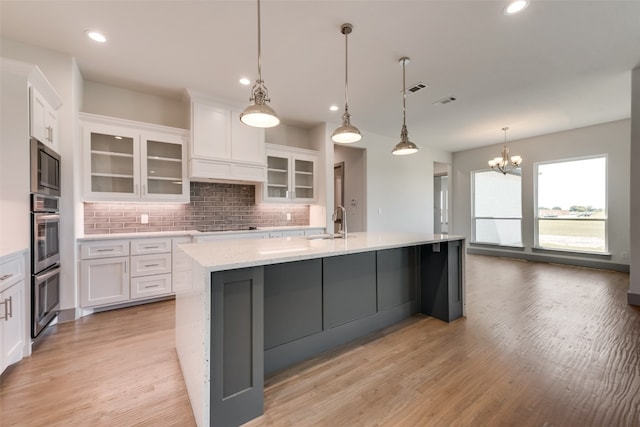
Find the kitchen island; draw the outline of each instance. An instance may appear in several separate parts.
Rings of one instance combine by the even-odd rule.
[[[213,242],[178,245],[189,261],[180,266],[181,273],[190,276],[191,287],[176,292],[176,347],[196,422],[200,426],[232,426],[239,425],[263,414],[263,375],[309,358],[321,352],[398,322],[419,312],[448,322],[464,315],[464,238],[457,236],[404,233],[350,233],[346,239],[329,239],[322,236]]]

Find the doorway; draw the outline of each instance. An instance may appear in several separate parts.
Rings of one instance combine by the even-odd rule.
[[[366,150],[362,148],[334,145],[334,202],[333,207],[342,206],[346,209],[346,218],[342,219],[342,212],[338,213],[333,227],[329,226],[328,229],[338,230],[344,219],[349,232],[361,232],[366,231]]]
[[[340,230],[343,219],[343,214],[341,209],[336,209],[340,206],[345,207],[344,200],[344,172],[345,166],[343,161],[334,165],[334,203],[335,215],[334,226],[334,233],[336,233]]]
[[[450,212],[449,207],[449,165],[445,163],[434,162],[434,189],[433,193],[434,197],[434,234],[448,234],[449,230],[449,216]]]

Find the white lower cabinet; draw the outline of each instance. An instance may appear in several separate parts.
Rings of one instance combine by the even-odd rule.
[[[25,291],[26,285],[25,276],[25,257],[24,253],[20,253],[0,259],[0,374],[10,365],[20,361],[25,354],[26,333],[25,326]]]
[[[193,286],[192,279],[191,258],[178,249],[177,245],[191,242],[191,237],[182,237],[180,238],[174,238],[172,244],[173,245],[172,252],[172,282],[173,290],[176,294],[181,291],[192,289]]]
[[[81,304],[84,308],[104,306],[142,300],[159,296],[169,295],[173,292],[172,275],[172,250],[174,246],[171,238],[146,238],[142,239],[117,240],[109,239],[90,241],[81,243],[80,248],[81,259],[80,263],[81,277]],[[187,237],[175,238],[181,242],[191,240]]]
[[[82,285],[81,298],[82,307],[91,307],[124,302],[129,300],[130,289],[129,272],[129,256],[124,257],[119,257],[99,259],[81,260],[81,281]]]
[[[156,275],[139,277],[131,277],[131,299],[138,299],[158,296],[171,293],[172,289],[172,278],[171,274],[164,274],[160,275]]]

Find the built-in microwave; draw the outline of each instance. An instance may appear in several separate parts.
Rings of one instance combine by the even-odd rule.
[[[61,191],[60,182],[60,156],[53,150],[34,138],[31,138],[30,142],[31,156],[30,154],[31,164],[31,193],[53,196],[60,196]]]

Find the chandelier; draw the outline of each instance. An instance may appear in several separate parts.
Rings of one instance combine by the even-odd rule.
[[[501,156],[495,158],[488,161],[488,165],[493,169],[497,171],[501,172],[506,175],[508,173],[518,168],[521,163],[522,163],[523,159],[521,156],[509,156],[509,149],[506,144],[506,133],[509,127],[503,127],[502,129],[504,132],[504,145],[501,151]]]

